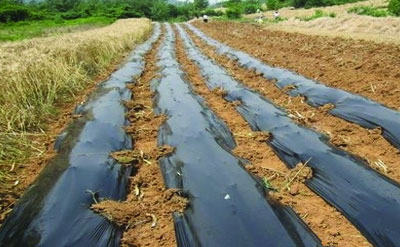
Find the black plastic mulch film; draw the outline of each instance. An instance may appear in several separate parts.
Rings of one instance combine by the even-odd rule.
[[[90,210],[91,205],[102,198],[117,200],[125,199],[127,182],[132,168],[124,168],[109,156],[111,152],[126,149],[132,149],[132,139],[124,132],[123,127],[128,124],[125,115],[126,110],[121,101],[131,99],[131,93],[126,87],[126,83],[131,83],[133,78],[140,75],[144,68],[143,55],[149,50],[160,35],[160,24],[155,24],[153,36],[132,52],[127,63],[111,75],[109,79],[102,83],[91,96],[86,104],[77,107],[75,113],[83,116],[76,120],[61,134],[56,142],[57,155],[50,162],[18,202],[14,209],[0,229],[0,246],[17,247],[43,246],[48,247],[67,247],[119,246],[122,230],[103,217]]]
[[[175,57],[175,38],[171,27],[167,23],[166,28],[167,32],[158,54],[161,78],[154,80],[152,86],[155,92],[155,109],[158,114],[166,114],[168,120],[159,128],[158,139],[158,145],[169,145],[176,148],[172,155],[161,158],[160,163],[165,181],[168,188],[177,188],[182,189],[189,199],[189,208],[181,215],[176,213],[174,219],[178,246],[231,247],[258,246],[302,246],[306,247],[320,246],[320,242],[315,236],[290,208],[282,206],[270,199],[266,200],[264,190],[260,182],[256,181],[244,168],[240,160],[231,153],[231,149],[236,145],[227,126],[203,103],[203,99],[194,93],[189,83],[185,81],[183,72]]]
[[[307,163],[313,169],[313,178],[306,183],[310,188],[345,215],[373,245],[385,247],[400,246],[400,187],[398,183],[384,176],[370,168],[364,161],[348,153],[329,144],[329,138],[314,131],[298,125],[291,121],[284,110],[277,107],[272,103],[234,80],[219,66],[212,62],[198,51],[186,33],[179,27],[180,32],[191,59],[197,63],[210,88],[221,87],[227,92],[226,100],[231,101],[239,100],[242,104],[236,108],[251,126],[253,130],[272,132],[272,138],[268,143],[285,163],[292,169],[299,162]],[[400,133],[399,122],[399,113],[389,109],[377,103],[356,95],[337,89],[327,87],[283,69],[275,68],[266,65],[244,53],[233,49],[210,38],[193,26],[187,25],[191,30],[209,44],[217,48],[219,53],[227,55],[236,60],[244,67],[254,69],[261,72],[267,79],[276,79],[279,87],[294,84],[297,88],[291,91],[291,95],[305,95],[309,103],[315,106],[333,102],[336,108],[330,111],[334,114],[367,127],[382,126],[384,135],[396,145],[398,145],[397,133]]]
[[[351,122],[370,129],[380,127],[382,128],[382,135],[391,143],[396,147],[400,149],[400,112],[396,111],[376,102],[358,95],[347,92],[336,88],[332,88],[322,84],[314,80],[307,78],[285,69],[270,66],[243,52],[235,50],[207,36],[196,28],[189,24],[188,27],[210,45],[217,48],[218,53],[226,55],[232,59],[236,60],[240,66],[250,69],[254,69],[261,74],[268,80],[276,80],[276,86],[281,89],[290,85],[295,87],[287,92],[292,96],[305,96],[308,104],[314,107],[318,107],[328,104],[332,104],[336,107],[328,111],[333,115],[337,116]]]

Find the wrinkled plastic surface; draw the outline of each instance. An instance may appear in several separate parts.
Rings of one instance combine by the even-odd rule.
[[[291,168],[300,162],[309,164],[313,171],[313,178],[306,183],[310,188],[344,214],[374,246],[390,247],[395,246],[400,246],[400,189],[399,184],[383,176],[372,169],[360,159],[342,150],[336,148],[328,144],[328,138],[312,130],[297,125],[288,117],[285,111],[275,106],[271,102],[245,87],[230,77],[224,69],[214,63],[207,57],[201,54],[181,27],[180,32],[191,59],[197,63],[210,89],[221,87],[227,92],[226,100],[231,101],[239,100],[242,104],[236,108],[251,126],[253,130],[271,132],[273,137],[268,143],[285,163]]]
[[[382,135],[393,145],[400,149],[400,112],[396,111],[376,102],[358,95],[342,90],[325,86],[317,81],[304,77],[285,69],[268,66],[268,65],[253,57],[246,53],[235,50],[209,37],[191,25],[187,25],[191,30],[210,45],[217,48],[218,53],[226,55],[232,59],[236,60],[242,67],[255,70],[263,75],[267,80],[276,80],[277,87],[282,88],[293,84],[296,88],[287,92],[292,96],[305,96],[308,104],[315,107],[322,106],[329,103],[336,107],[328,112],[334,115],[351,122],[370,129],[380,127],[382,128]]]
[[[77,107],[76,113],[83,116],[71,124],[56,142],[57,154],[42,172],[26,193],[21,198],[15,208],[0,229],[0,246],[15,247],[45,246],[52,247],[58,247],[119,246],[121,230],[104,218],[90,210],[90,206],[101,198],[120,200],[124,199],[126,192],[126,187],[130,173],[130,168],[124,168],[109,156],[110,152],[132,148],[131,137],[124,132],[123,128],[126,123],[125,116],[125,108],[122,103],[123,100],[130,100],[131,94],[124,84],[132,82],[133,77],[140,75],[144,67],[143,54],[151,48],[151,44],[156,40],[160,33],[159,25],[156,25],[154,34],[148,41],[138,47],[131,55],[128,63],[112,74],[108,80],[102,83],[86,104]]]
[[[236,145],[227,126],[203,103],[203,99],[194,94],[190,86],[184,79],[184,75],[174,55],[174,36],[171,28],[168,23],[166,37],[163,42],[158,53],[161,78],[154,82],[155,94],[155,109],[158,114],[167,114],[168,120],[160,127],[158,138],[159,145],[169,145],[176,148],[172,155],[160,159],[160,165],[168,188],[180,188],[189,196],[190,206],[185,211],[183,215],[178,214],[174,215],[178,246],[231,247],[256,246],[319,246],[316,238],[296,216],[290,214],[289,210],[266,200],[262,187],[243,167],[238,158],[229,151]]]

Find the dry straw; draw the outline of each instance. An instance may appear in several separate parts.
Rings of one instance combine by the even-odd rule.
[[[1,87],[0,102],[0,164],[9,164],[21,161],[26,158],[30,150],[35,149],[28,136],[43,132],[45,128],[45,121],[48,117],[55,116],[58,104],[73,100],[76,93],[93,83],[94,76],[104,71],[111,63],[145,39],[152,29],[151,21],[144,19],[127,19],[118,21],[106,27],[52,37],[32,39],[25,41],[0,44],[0,83]],[[0,180],[2,170],[0,166]]]
[[[267,29],[278,30],[289,32],[293,32],[311,35],[320,35],[332,37],[337,37],[366,40],[382,43],[391,43],[400,44],[400,18],[396,17],[378,17],[364,16],[348,13],[349,9],[356,6],[368,6],[380,8],[386,8],[388,4],[388,0],[370,0],[325,7],[319,7],[307,9],[296,9],[284,8],[279,10],[280,16],[289,20],[277,23],[267,23]],[[325,17],[319,18],[309,21],[302,21],[296,17],[304,17],[313,15],[316,10],[322,10],[325,14],[333,13],[337,14],[335,18]],[[273,11],[266,11],[263,15],[269,19],[273,18]],[[256,18],[260,16],[260,13],[247,15],[247,17]]]

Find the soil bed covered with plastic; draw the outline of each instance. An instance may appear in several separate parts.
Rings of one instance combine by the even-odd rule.
[[[102,83],[84,104],[79,105],[74,112],[77,118],[58,138],[55,144],[57,154],[50,162],[20,200],[0,230],[0,245],[15,246],[119,246],[122,229],[104,217],[97,214],[90,209],[91,205],[99,202],[105,198],[116,200],[121,200],[125,199],[128,179],[132,171],[132,167],[122,165],[109,155],[113,152],[132,148],[132,138],[123,130],[128,123],[125,118],[126,110],[123,102],[131,99],[131,91],[125,86],[142,73],[144,66],[143,55],[150,49],[152,44],[159,35],[158,25],[154,34],[147,42],[136,48],[128,58],[128,62],[111,75],[109,79]]]
[[[125,64],[98,87],[85,103],[79,105],[74,112],[76,119],[58,138],[55,145],[57,153],[22,198],[0,229],[0,245],[11,246],[203,246],[211,247],[232,246],[400,246],[400,170],[394,167],[400,162],[398,125],[399,112],[365,97],[323,84],[281,68],[275,68],[256,58],[214,40],[190,25],[154,24],[152,36],[133,51]],[[225,24],[195,24],[212,34]],[[386,152],[373,152],[380,147],[385,147]]]
[[[393,245],[398,242],[397,234],[392,235],[397,227],[390,229],[394,224],[392,216],[399,210],[399,185],[381,176],[356,157],[353,157],[349,154],[328,144],[328,139],[322,135],[297,125],[290,120],[286,113],[255,93],[243,87],[234,80],[218,66],[210,62],[208,58],[202,55],[190,44],[190,40],[186,36],[185,43],[189,50],[189,54],[200,66],[202,73],[211,89],[221,87],[226,93],[226,100],[231,101],[239,101],[237,109],[255,131],[268,131],[273,135],[268,143],[282,160],[290,167],[294,167],[299,162],[307,163],[313,170],[313,177],[306,183],[310,188],[340,211],[375,245],[380,246]],[[389,207],[393,207],[394,212],[384,216],[383,211]],[[369,207],[364,204],[368,202],[382,204]],[[379,222],[384,225],[379,225],[371,222]],[[382,196],[388,198],[375,200]],[[203,35],[196,30],[192,28],[197,34]],[[227,46],[219,49],[228,50]],[[371,186],[371,183],[376,183],[376,186]],[[381,186],[388,187],[383,190]],[[388,190],[392,192],[385,195]],[[272,73],[264,73],[269,76]],[[383,205],[386,200],[387,206]],[[370,219],[376,217],[375,221]],[[285,73],[276,73],[280,75]]]

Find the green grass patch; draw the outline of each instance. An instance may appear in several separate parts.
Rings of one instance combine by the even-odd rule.
[[[271,24],[278,23],[283,21],[287,21],[288,19],[289,18],[281,17],[280,16],[276,18],[267,18],[263,19],[262,23],[273,23]]]
[[[88,29],[94,27],[104,26],[110,24],[116,20],[112,18],[102,17],[90,17],[88,18],[83,18],[71,20],[65,20],[61,18],[57,18],[52,20],[28,21],[13,22],[7,23],[0,23],[0,41],[14,41],[38,37],[48,36],[56,34],[63,33],[71,32],[78,29]]]
[[[314,14],[310,16],[302,17],[297,17],[295,18],[304,21],[309,21],[317,19],[323,17],[329,17],[334,18],[336,17],[336,13],[326,13],[321,10],[316,10]]]
[[[366,15],[376,17],[385,17],[389,16],[390,13],[385,9],[378,8],[370,6],[355,6],[349,9],[348,8],[348,13],[354,13],[358,15]]]
[[[231,19],[225,16],[221,16],[223,17],[217,17],[213,18],[213,20],[220,21],[228,21],[243,22],[253,22],[253,19],[251,19],[246,17],[242,17],[235,19]]]

